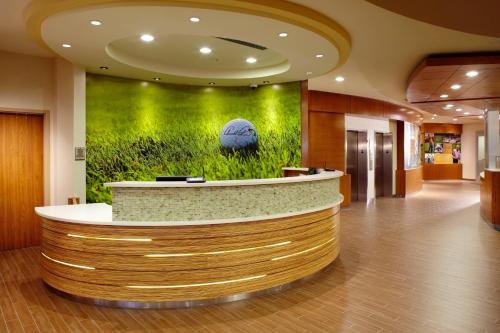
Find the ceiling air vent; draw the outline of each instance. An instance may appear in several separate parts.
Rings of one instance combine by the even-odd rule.
[[[220,37],[216,37],[216,38],[230,42],[245,46],[256,49],[261,50],[265,50],[268,48],[257,44],[256,44],[244,41],[233,39]]]

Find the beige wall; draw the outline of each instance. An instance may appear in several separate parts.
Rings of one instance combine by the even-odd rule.
[[[464,124],[462,134],[462,156],[463,172],[462,177],[465,179],[476,179],[477,170],[477,145],[476,138],[477,132],[481,132],[484,131],[484,123],[474,123],[472,124]]]
[[[41,113],[45,114],[44,125],[45,144],[44,151],[44,164],[45,204],[66,204],[68,196],[79,195],[85,202],[85,161],[74,161],[74,146],[85,146],[85,71],[62,59],[45,58],[18,54],[0,51],[0,111],[15,112]]]

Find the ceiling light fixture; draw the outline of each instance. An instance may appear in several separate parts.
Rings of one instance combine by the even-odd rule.
[[[142,35],[141,35],[140,39],[145,42],[150,42],[154,41],[155,37],[149,34],[144,34]]]
[[[189,20],[194,23],[196,23],[200,22],[200,18],[198,17],[191,17]]]
[[[325,56],[322,54],[316,54],[315,57],[318,58],[322,58]]]
[[[480,73],[474,70],[470,70],[472,71],[468,71],[466,74],[467,77],[471,77],[471,78],[476,76]]]
[[[72,45],[67,43],[63,43],[62,46],[64,48],[71,48],[72,46]]]
[[[271,82],[269,81],[265,80],[267,81],[263,81],[263,84],[268,84]]]
[[[215,82],[210,82],[207,84],[211,85],[215,85]]]
[[[455,105],[451,104],[448,104],[447,103],[446,108],[451,108]]]
[[[199,49],[200,53],[205,54],[210,54],[212,51],[212,49],[208,47],[203,47]]]
[[[444,98],[442,99],[447,98],[450,96],[446,94],[443,94],[439,96],[441,97],[439,98]]]
[[[453,121],[457,121],[458,119],[457,118],[453,118]]]
[[[463,109],[461,108],[457,108],[456,111],[459,112],[463,111]]]
[[[461,88],[461,85],[459,84],[453,84],[450,88],[454,90],[457,90]]]
[[[469,115],[471,113],[467,112],[464,112],[464,115]]]
[[[102,25],[102,22],[97,20],[92,20],[91,19],[90,24],[94,26],[98,26]]]
[[[283,38],[288,36],[288,33],[284,32],[282,32],[278,34],[278,36]]]
[[[162,80],[161,79],[160,77],[154,77],[153,80],[158,81]]]
[[[308,76],[313,74],[313,72],[309,71],[305,73],[307,74],[305,75],[309,75]]]
[[[335,81],[338,82],[344,82],[345,80],[345,78],[341,76],[337,76],[336,78],[335,76]]]
[[[253,64],[257,62],[257,59],[253,57],[248,57],[246,60],[247,63],[252,64]]]
[[[483,115],[479,115],[478,118],[483,119],[485,117]]]
[[[100,66],[99,68],[102,70],[107,70],[110,68],[107,66]]]
[[[406,111],[406,108],[401,108],[398,110],[402,111]]]

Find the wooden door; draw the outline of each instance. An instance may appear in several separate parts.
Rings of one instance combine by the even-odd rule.
[[[41,220],[34,212],[34,207],[43,205],[43,115],[16,114],[0,113],[0,251],[5,250],[33,246],[39,244],[41,228]]]

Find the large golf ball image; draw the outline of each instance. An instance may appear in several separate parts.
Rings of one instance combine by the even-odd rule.
[[[223,128],[220,135],[220,142],[222,147],[228,149],[235,149],[235,150],[253,147],[257,144],[258,140],[257,131],[255,126],[250,122],[244,119],[235,119],[228,122]]]

